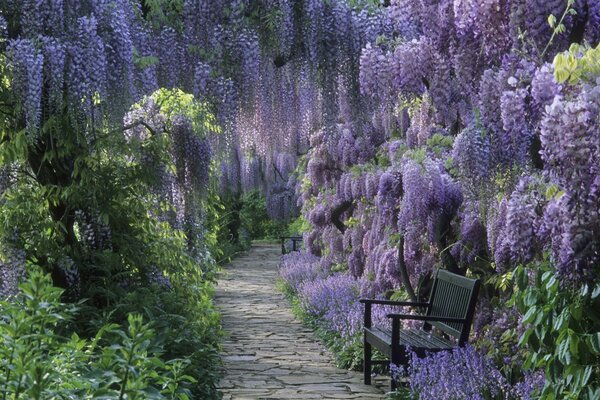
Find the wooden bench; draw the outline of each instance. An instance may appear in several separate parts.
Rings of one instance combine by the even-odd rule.
[[[425,303],[411,302],[400,302],[384,300],[363,299],[359,300],[365,304],[364,319],[364,384],[371,384],[372,364],[372,346],[389,358],[389,362],[398,365],[407,365],[409,360],[407,348],[414,352],[420,357],[424,357],[427,353],[450,350],[457,346],[463,346],[467,343],[471,327],[480,284],[479,280],[467,278],[444,270],[438,270],[433,285],[429,302]],[[424,313],[416,315],[390,313],[386,316],[392,320],[392,328],[372,327],[372,305],[410,306],[420,308]],[[401,320],[411,320],[424,321],[421,329],[400,329]],[[397,384],[393,378],[391,385],[393,391]],[[455,341],[449,340],[454,337]],[[431,329],[436,327],[437,331]]]
[[[300,250],[301,247],[303,242],[303,237],[301,236],[282,236],[281,238],[280,236],[281,244],[281,251],[283,255],[287,254],[288,252],[285,246],[285,245],[288,240],[292,242],[292,251],[296,251]]]

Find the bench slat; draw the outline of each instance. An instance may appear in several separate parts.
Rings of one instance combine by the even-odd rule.
[[[412,347],[416,349],[422,349],[428,351],[443,349],[450,349],[453,347],[451,343],[421,330],[410,329],[400,331],[401,344],[403,345]]]
[[[404,329],[400,331],[400,345],[407,346],[412,348],[421,350],[432,351],[443,349],[450,349],[454,347],[453,343],[445,339],[438,336],[422,330],[412,328],[414,329]],[[368,331],[372,336],[377,338],[380,342],[380,346],[384,348],[389,348],[391,345],[391,329],[387,328],[377,328],[370,328]],[[383,349],[374,344],[379,350],[383,352]]]

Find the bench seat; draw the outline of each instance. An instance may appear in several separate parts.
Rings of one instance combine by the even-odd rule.
[[[427,353],[446,350],[450,350],[456,346],[456,344],[447,339],[430,332],[414,328],[400,330],[399,345],[401,346],[408,347],[417,354],[422,353]],[[392,332],[391,328],[371,327],[373,328],[365,328],[364,332],[368,341],[381,351],[385,355],[391,358],[392,354]]]

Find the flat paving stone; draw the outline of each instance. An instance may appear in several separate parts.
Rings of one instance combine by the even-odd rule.
[[[362,385],[362,373],[335,368],[333,355],[320,343],[311,330],[302,325],[292,314],[289,303],[276,287],[278,265],[280,260],[280,248],[275,245],[259,244],[227,265],[219,279],[216,291],[216,303],[222,315],[222,325],[227,335],[223,343],[223,377],[219,385],[224,400],[261,399],[384,399],[389,380],[384,377],[376,378],[372,386]]]

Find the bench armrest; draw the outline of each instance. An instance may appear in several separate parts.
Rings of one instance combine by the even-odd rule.
[[[430,303],[416,302],[411,302],[395,301],[387,300],[365,299],[360,299],[359,302],[365,304],[364,317],[364,327],[369,328],[372,326],[371,309],[373,304],[380,305],[405,306],[422,307],[429,307]]]
[[[465,323],[468,321],[464,318],[447,317],[439,316],[413,315],[407,314],[401,314],[391,313],[386,316],[394,320],[416,320],[430,322],[455,323]]]
[[[420,302],[412,302],[396,301],[386,300],[366,299],[359,299],[360,303],[367,304],[387,305],[400,306],[426,307],[428,307],[430,303]]]

